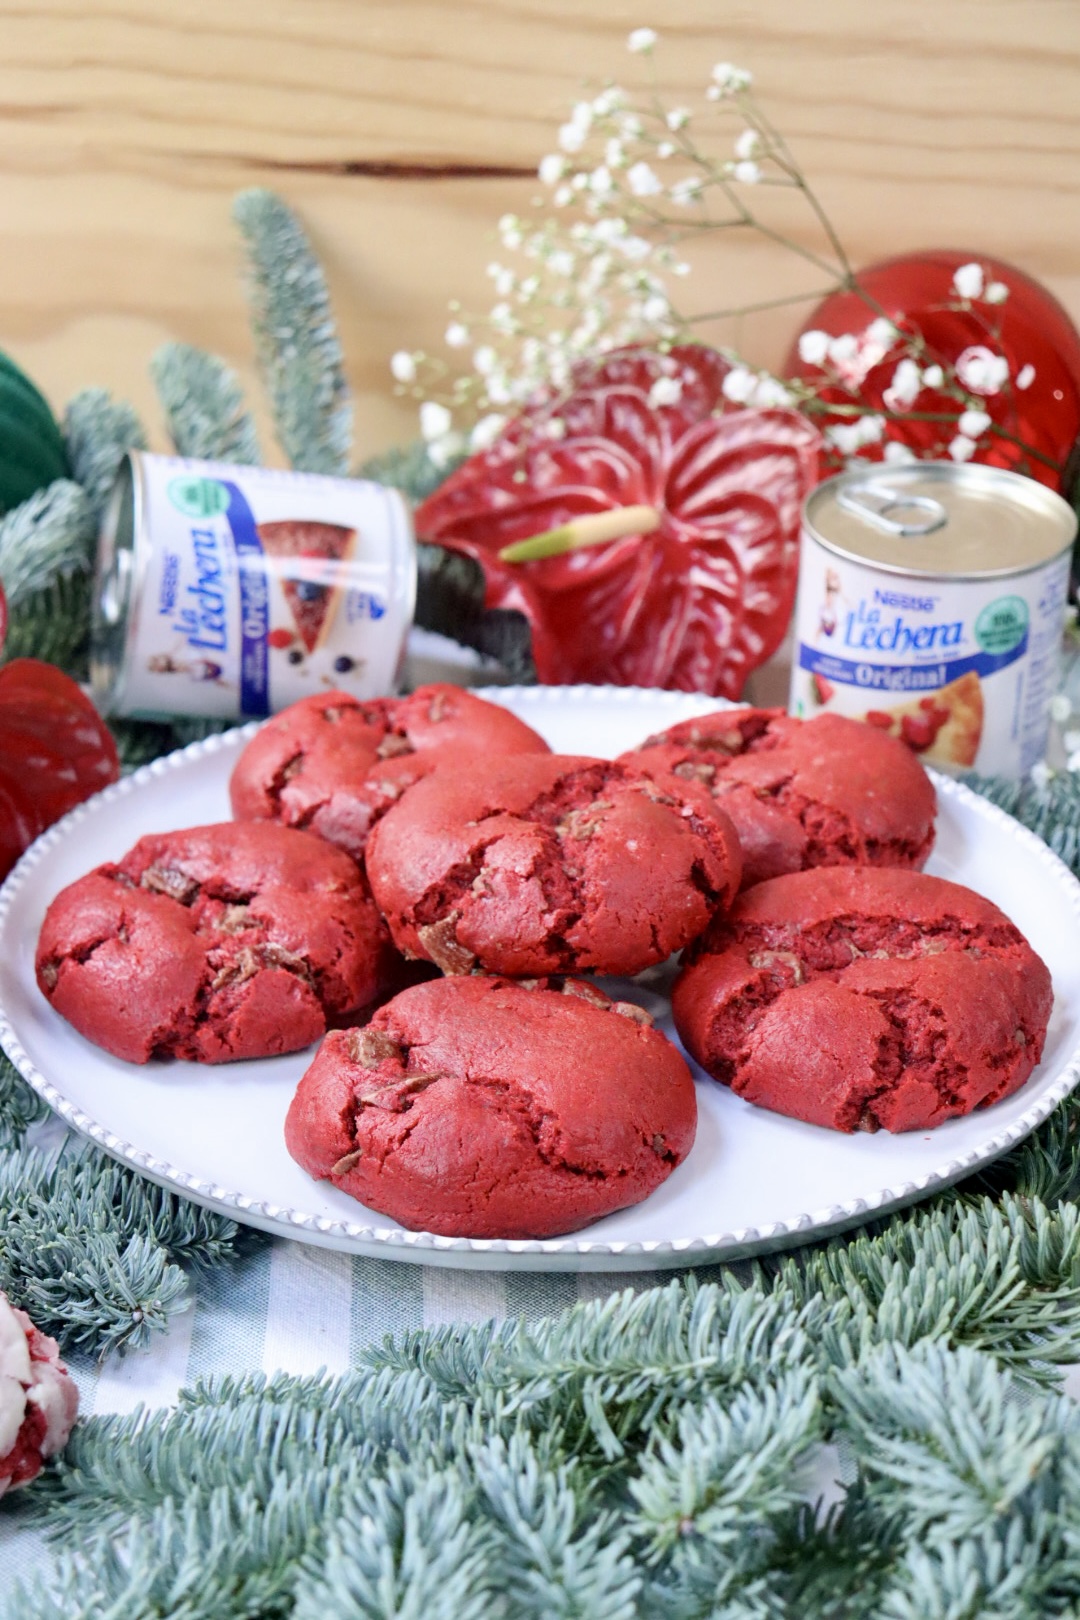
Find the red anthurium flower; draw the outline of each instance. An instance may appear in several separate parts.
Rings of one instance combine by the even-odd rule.
[[[545,683],[639,684],[738,696],[749,673],[768,657],[783,637],[794,599],[801,503],[817,477],[818,433],[794,409],[735,409],[721,394],[728,363],[705,346],[686,345],[664,354],[642,349],[622,350],[578,368],[570,394],[543,400],[512,421],[492,447],[469,458],[417,511],[419,535],[474,557],[486,572],[486,606],[520,610],[530,622],[537,675]],[[517,565],[498,558],[502,547],[577,519],[630,506],[653,507],[660,518],[656,530]]]

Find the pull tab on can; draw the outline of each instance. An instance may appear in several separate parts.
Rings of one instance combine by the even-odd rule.
[[[838,491],[836,503],[850,513],[885,533],[899,537],[917,537],[932,533],[946,524],[948,517],[945,505],[930,496],[905,493],[878,483],[866,482],[851,485]],[[895,514],[904,512],[914,514],[908,518],[901,518]]]

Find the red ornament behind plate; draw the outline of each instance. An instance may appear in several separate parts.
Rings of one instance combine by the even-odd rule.
[[[474,557],[486,572],[486,606],[522,611],[531,626],[536,673],[546,685],[580,682],[674,688],[738,697],[749,674],[775,650],[783,636],[794,602],[800,505],[816,478],[818,432],[792,409],[733,409],[721,395],[728,362],[705,346],[681,346],[667,354],[627,349],[577,369],[571,393],[543,400],[514,420],[492,447],[469,458],[416,512],[419,535]],[[581,517],[635,505],[652,506],[661,518],[656,531],[525,564],[504,563],[497,554],[504,546]]]
[[[83,800],[116,780],[120,772],[114,740],[91,702],[72,679],[52,665],[30,658],[18,658],[0,669],[0,880],[40,833]]]
[[[1046,288],[1014,266],[986,256],[950,251],[931,251],[895,257],[870,266],[856,275],[865,297],[854,291],[832,293],[812,311],[799,335],[818,330],[836,338],[848,333],[858,340],[858,349],[839,367],[847,386],[821,386],[818,398],[840,405],[857,401],[878,411],[887,409],[897,366],[907,351],[902,341],[886,349],[868,330],[883,315],[896,324],[905,337],[921,338],[925,345],[920,367],[941,366],[947,374],[954,371],[1000,432],[989,430],[980,435],[970,459],[1024,473],[1060,492],[1068,459],[1080,432],[1080,335],[1063,307]],[[879,462],[890,440],[907,446],[920,459],[948,459],[963,404],[940,388],[927,387],[897,413],[902,417],[887,424],[883,441],[859,447],[859,458]],[[982,292],[969,300],[970,308],[948,307],[960,302],[952,279],[960,266],[976,263],[983,272]],[[823,379],[823,369],[800,358],[798,338],[786,359],[782,374],[812,381]],[[1004,302],[987,300],[985,292],[995,281],[1009,290]],[[828,473],[844,465],[844,454],[833,450],[822,463]],[[993,371],[1000,360],[1008,362],[1008,380],[998,385]],[[851,423],[850,415],[820,417],[822,424]],[[1034,373],[1024,387],[1016,386],[1028,366]]]

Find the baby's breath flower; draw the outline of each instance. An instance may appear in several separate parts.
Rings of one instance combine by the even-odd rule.
[[[632,262],[640,261],[649,256],[652,250],[651,245],[646,239],[636,235],[629,235],[620,239],[616,244],[622,256]]]
[[[651,324],[659,324],[666,321],[670,314],[670,305],[666,297],[661,294],[656,293],[646,299],[641,306],[642,317]]]
[[[660,141],[655,148],[655,153],[657,158],[663,160],[669,158],[674,155],[676,148],[674,144],[668,141]]]
[[[752,83],[752,75],[747,71],[729,62],[722,62],[715,65],[712,70],[712,84],[709,88],[709,94],[715,93],[715,98],[734,96],[749,89]]]
[[[815,328],[802,333],[798,340],[798,354],[803,363],[808,365],[821,366],[828,356],[830,341],[829,334]]]
[[[887,349],[895,342],[899,334],[894,322],[886,317],[877,317],[869,326],[866,331],[866,336],[873,344],[882,345]]]
[[[957,427],[960,434],[974,440],[978,439],[991,424],[991,418],[987,412],[973,409],[967,409],[958,417]]]
[[[941,365],[933,364],[923,369],[922,374],[923,387],[935,390],[941,387],[944,381],[944,373]]]
[[[858,340],[853,334],[845,333],[831,339],[828,346],[828,357],[835,366],[842,367],[854,359],[858,352],[859,345]]]
[[[677,403],[681,397],[683,389],[682,381],[676,377],[661,376],[656,379],[649,391],[648,402],[653,408]]]
[[[435,466],[441,468],[446,466],[455,458],[463,453],[466,448],[466,441],[462,433],[452,431],[428,441],[427,448],[428,457]]]
[[[538,170],[538,176],[542,183],[554,187],[563,177],[566,171],[566,160],[560,153],[552,153],[547,155],[541,160]]]
[[[746,160],[735,163],[733,170],[733,176],[736,181],[746,184],[756,184],[762,179],[762,171],[759,165],[754,161]]]
[[[645,26],[632,30],[627,39],[627,49],[634,54],[649,54],[658,42],[658,34],[652,29]]]
[[[984,298],[986,302],[996,305],[1004,303],[1008,299],[1010,288],[1003,282],[995,279],[985,289]]]
[[[734,367],[724,378],[721,386],[724,397],[736,404],[746,404],[753,394],[757,380],[746,367]]]
[[[883,458],[888,464],[899,465],[911,463],[917,459],[915,454],[909,446],[897,440],[890,440],[885,445],[883,451]]]
[[[669,195],[672,202],[677,205],[688,206],[700,201],[703,184],[702,180],[696,176],[689,176],[674,183],[670,188]]]
[[[452,418],[448,409],[440,403],[428,400],[421,403],[419,415],[421,436],[429,445],[445,436],[452,429]]]
[[[487,266],[486,273],[494,282],[497,295],[501,297],[507,297],[513,289],[516,279],[513,271],[497,262],[492,262]]]
[[[620,168],[626,164],[626,155],[624,146],[618,138],[612,137],[607,141],[605,149],[605,162],[609,168]]]
[[[976,449],[976,444],[971,438],[959,432],[951,441],[948,447],[950,455],[954,461],[965,462],[972,457]]]
[[[828,442],[843,455],[847,456],[856,454],[862,443],[859,430],[859,423],[837,423],[829,425],[825,430],[825,436]]]
[[[552,440],[559,441],[565,438],[567,433],[566,421],[561,417],[556,416],[548,419],[544,428],[545,436]]]
[[[415,381],[417,373],[416,361],[414,355],[406,351],[397,351],[392,355],[390,363],[391,373],[396,380],[402,383],[410,383]]]
[[[645,131],[639,118],[631,113],[622,113],[617,120],[620,133],[625,140],[639,140]]]
[[[609,168],[605,165],[601,165],[593,170],[589,178],[589,189],[594,195],[602,197],[608,195],[614,188],[614,182]]]
[[[973,393],[988,396],[998,393],[1008,380],[1009,368],[1007,359],[982,345],[974,345],[963,351],[955,363],[955,371],[961,383]]]
[[[581,150],[585,143],[587,131],[579,125],[572,123],[567,123],[560,127],[558,134],[558,144],[566,153],[575,153]]]
[[[753,157],[760,151],[761,145],[760,137],[757,131],[752,128],[745,128],[735,141],[735,152],[738,159],[749,159]]]
[[[1072,705],[1068,696],[1062,692],[1054,694],[1049,706],[1050,717],[1057,725],[1063,725],[1070,719],[1072,712]]]
[[[918,366],[910,357],[905,357],[896,366],[890,386],[883,394],[884,402],[890,410],[899,411],[911,405],[917,397],[923,387],[923,379]]]
[[[575,261],[573,254],[566,249],[553,251],[549,256],[547,261],[549,269],[554,273],[561,276],[568,277],[574,273]]]
[[[500,238],[504,245],[513,250],[520,248],[523,240],[523,234],[521,226],[521,220],[515,214],[505,214],[498,220],[498,229]]]
[[[573,199],[573,191],[571,187],[567,185],[560,185],[554,193],[553,201],[556,207],[566,207]]]
[[[506,417],[496,413],[490,413],[479,419],[472,429],[468,439],[471,451],[487,450],[493,444],[506,424]]]
[[[463,348],[469,343],[469,330],[462,322],[452,322],[447,328],[444,335],[447,345],[453,348]]]
[[[472,357],[474,368],[480,376],[487,376],[494,372],[498,358],[493,346],[485,345],[476,349]]]
[[[630,168],[627,175],[627,181],[632,193],[637,196],[650,196],[660,194],[664,189],[663,184],[649,164],[644,161],[639,161]]]
[[[596,118],[607,118],[621,107],[625,100],[625,94],[618,86],[609,86],[592,101],[592,109]]]
[[[680,131],[688,125],[691,119],[691,111],[684,107],[676,107],[668,111],[665,116],[665,121],[668,129],[674,132]]]
[[[1015,385],[1018,390],[1024,391],[1030,387],[1035,378],[1036,374],[1035,367],[1029,363],[1022,366],[1015,379]]]
[[[793,397],[788,389],[777,379],[766,373],[762,373],[757,377],[750,403],[762,408],[786,407],[792,404]]]
[[[984,276],[982,266],[976,262],[971,262],[958,267],[954,274],[952,284],[955,291],[960,298],[967,300],[978,299],[983,294]]]

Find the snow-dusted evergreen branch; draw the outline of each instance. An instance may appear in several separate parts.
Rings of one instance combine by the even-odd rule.
[[[258,464],[260,457],[256,430],[236,375],[221,359],[190,345],[170,342],[157,351],[151,361],[151,371],[165,414],[170,435],[178,455],[238,464]]]
[[[297,218],[276,194],[259,187],[239,194],[233,211],[249,256],[249,289],[256,353],[282,448],[294,468],[317,473],[346,475],[350,458],[352,419],[342,353],[322,269]]]

